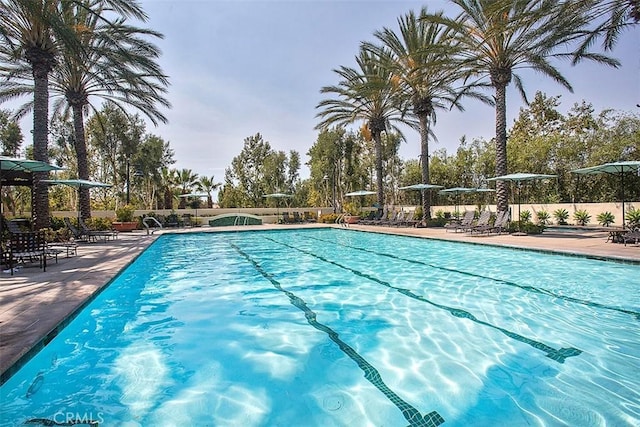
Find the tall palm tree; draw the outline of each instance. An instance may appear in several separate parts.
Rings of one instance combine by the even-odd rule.
[[[199,176],[190,169],[184,169],[177,171],[176,178],[176,183],[180,188],[180,194],[189,194],[192,190],[192,189],[197,187],[199,179]],[[182,197],[179,203],[179,209],[185,209],[186,205],[186,198]]]
[[[214,176],[209,177],[205,176],[202,176],[199,181],[198,186],[198,191],[203,191],[207,193],[207,207],[212,209],[213,205],[212,192],[219,188],[223,184],[220,182],[216,182]]]
[[[53,97],[57,97],[53,105],[54,114],[72,112],[74,128],[74,146],[76,153],[79,179],[90,180],[84,124],[84,112],[89,109],[98,112],[99,106],[92,104],[91,97],[106,99],[126,114],[125,105],[131,106],[147,115],[154,124],[167,122],[166,118],[157,108],[156,103],[169,108],[169,102],[163,97],[168,81],[154,60],[159,56],[159,49],[139,36],[163,37],[159,33],[126,25],[122,17],[106,23],[103,18],[103,11],[99,6],[89,13],[92,0],[81,0],[76,3],[67,3],[62,11],[61,16],[66,25],[75,32],[81,48],[79,53],[68,50],[60,54],[59,63],[50,76],[50,89]],[[33,87],[26,72],[22,81],[7,82],[5,90],[1,91],[0,95],[16,97],[33,93]],[[85,219],[90,217],[89,188],[80,188],[80,215]],[[24,105],[16,114],[21,115],[33,106],[33,102]]]
[[[49,75],[58,62],[59,55],[66,50],[79,53],[81,49],[73,29],[66,25],[61,15],[65,2],[57,0],[6,0],[1,3],[2,9],[0,15],[0,59],[3,63],[3,71],[10,80],[13,71],[10,64],[25,61],[29,64],[33,78],[33,137],[34,159],[48,162],[48,127]],[[47,184],[42,185],[40,181],[47,178],[48,173],[34,173],[34,199],[33,208],[36,228],[46,228],[49,224],[49,205]],[[92,0],[87,8],[89,12],[93,13],[95,6],[107,5],[117,15],[134,17],[141,20],[147,19],[136,0]]]
[[[336,97],[323,100],[315,107],[321,109],[317,116],[323,118],[316,128],[323,130],[333,125],[346,125],[361,121],[365,122],[365,128],[375,142],[375,164],[377,183],[377,199],[379,210],[384,206],[382,158],[382,132],[393,131],[398,133],[404,140],[403,134],[395,123],[403,123],[417,130],[418,125],[415,119],[405,114],[398,101],[398,86],[391,81],[393,76],[387,68],[381,65],[385,58],[361,47],[359,54],[356,58],[358,69],[342,66],[335,71],[342,80],[336,85],[323,87],[320,92],[336,95]]]
[[[527,100],[521,77],[515,72],[519,69],[528,68],[551,78],[571,91],[572,87],[567,80],[549,60],[555,58],[571,58],[573,54],[560,48],[579,40],[589,18],[578,3],[569,1],[560,3],[553,0],[449,0],[462,10],[454,20],[432,15],[424,19],[444,24],[452,30],[462,64],[469,79],[488,79],[495,91],[496,131],[496,175],[507,174],[506,99],[506,88],[513,80],[523,99]],[[506,210],[508,206],[507,188],[504,182],[497,181],[497,210]],[[580,53],[581,58],[616,66],[618,62],[602,55],[585,51]]]
[[[460,100],[463,96],[474,97],[488,103],[493,103],[489,98],[475,91],[473,86],[462,86],[462,70],[455,65],[456,46],[445,26],[435,22],[430,22],[424,19],[428,14],[426,7],[421,10],[420,15],[416,15],[413,11],[398,19],[399,34],[388,28],[373,33],[381,43],[381,47],[366,43],[364,47],[384,56],[384,48],[391,53],[391,61],[384,63],[399,84],[403,100],[408,102],[418,120],[421,145],[421,161],[422,183],[429,184],[429,138],[434,136],[431,125],[436,123],[436,111],[454,108],[463,111]],[[424,220],[430,219],[430,200],[423,192],[422,203]],[[436,16],[442,16],[442,12],[438,12]]]

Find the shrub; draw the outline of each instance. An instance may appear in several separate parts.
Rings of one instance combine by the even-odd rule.
[[[435,218],[438,219],[445,219],[444,211],[442,210],[438,210],[435,214]]]
[[[590,222],[591,216],[586,210],[582,209],[580,210],[575,211],[573,217],[577,224],[583,226],[587,225]]]
[[[129,205],[124,205],[116,210],[116,217],[117,221],[122,222],[129,222],[133,221],[134,210],[133,206]]]
[[[632,208],[626,212],[625,217],[625,218],[628,223],[628,225],[631,229],[640,228],[640,209]]]
[[[556,219],[558,225],[567,225],[567,220],[569,216],[569,214],[567,210],[563,208],[562,208],[555,210],[553,213],[554,218]]]
[[[520,213],[520,221],[524,222],[522,223],[526,223],[530,222],[531,218],[531,213],[529,210],[525,210]]]
[[[601,213],[597,215],[597,222],[603,226],[607,227],[615,221],[615,216],[610,212],[606,211]]]
[[[324,214],[319,217],[318,222],[323,223],[335,223],[336,220],[338,215],[334,213],[330,213],[328,214]]]
[[[530,222],[521,222],[519,223],[514,221],[510,223],[508,229],[509,233],[519,232],[524,232],[528,234],[541,234],[545,229],[544,225],[537,225]]]
[[[551,216],[550,215],[547,211],[543,210],[536,212],[536,216],[537,224],[542,225],[544,225],[543,226],[548,224]]]
[[[421,220],[423,215],[423,210],[422,206],[418,206],[415,210],[413,219],[417,220]],[[446,217],[446,213],[444,216]]]
[[[93,217],[89,219],[85,221],[85,222],[89,228],[96,230],[110,230],[112,227],[112,220],[109,218],[103,218]]]

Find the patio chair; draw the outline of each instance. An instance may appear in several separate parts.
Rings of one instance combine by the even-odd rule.
[[[15,266],[20,262],[24,263],[28,261],[38,261],[41,268],[46,272],[47,247],[44,230],[36,232],[31,232],[11,233],[9,241],[7,256],[8,265],[11,275],[13,275]]]
[[[116,230],[95,230],[88,227],[82,218],[79,218],[79,224],[80,228],[89,238],[93,238],[95,242],[99,237],[106,241],[110,238],[117,239],[118,233]]]
[[[625,234],[620,237],[623,241],[625,246],[626,246],[628,241],[633,242],[637,245],[640,241],[640,231],[636,230],[637,231],[632,231]]]
[[[471,226],[466,230],[472,234],[475,232],[483,232],[489,230],[494,225],[490,225],[489,222],[491,218],[491,211],[487,210],[488,211],[482,211],[475,225]]]
[[[83,240],[88,241],[89,237],[87,233],[79,229],[72,224],[70,218],[68,217],[64,217],[63,220],[67,228],[71,233],[74,239],[77,240]]]
[[[8,231],[11,233],[22,233],[27,231],[28,230],[23,230],[17,222],[13,221],[6,221],[5,223]]]
[[[494,223],[489,232],[495,232],[500,235],[508,226],[510,219],[509,211],[502,211],[498,213],[496,219]]]
[[[459,221],[454,221],[444,225],[445,231],[452,229],[457,232],[459,230],[465,231],[472,226],[475,215],[475,211],[465,211],[463,218]]]

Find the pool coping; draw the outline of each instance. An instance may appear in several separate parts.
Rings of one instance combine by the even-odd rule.
[[[32,357],[45,346],[139,256],[163,234],[260,231],[323,228],[332,228],[356,231],[398,235],[436,240],[506,248],[517,250],[529,250],[550,254],[640,265],[640,248],[631,244],[624,249],[624,256],[612,252],[623,248],[622,244],[604,243],[605,236],[595,233],[584,241],[595,242],[592,246],[577,245],[578,239],[574,236],[529,236],[495,235],[479,237],[460,233],[449,233],[441,228],[417,228],[353,225],[343,227],[332,224],[306,224],[284,225],[265,225],[230,227],[202,227],[187,229],[168,229],[154,235],[146,235],[138,233],[122,233],[119,239],[106,242],[81,245],[78,257],[62,258],[59,263],[50,265],[47,272],[31,271],[22,271],[11,277],[3,274],[0,278],[0,342],[0,385],[4,383]],[[36,299],[52,289],[56,292],[51,298],[40,301],[24,301],[27,297]],[[539,242],[548,242],[544,246]]]

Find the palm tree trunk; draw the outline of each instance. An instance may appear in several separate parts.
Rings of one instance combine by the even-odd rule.
[[[83,120],[83,116],[82,105],[74,103],[72,103],[75,138],[75,148],[77,160],[78,174],[78,179],[89,180],[89,173],[84,125]],[[79,201],[81,218],[86,219],[91,218],[90,199],[89,188],[83,187],[79,187]]]
[[[51,68],[47,65],[46,61],[40,62],[32,62],[32,71],[34,79],[34,98],[33,121],[33,143],[34,159],[48,163],[48,103],[49,99],[48,94],[48,75]],[[38,230],[49,227],[50,223],[49,218],[49,205],[48,184],[40,182],[48,178],[48,172],[38,172],[33,174],[33,184],[32,199],[34,223],[34,228]]]
[[[422,183],[429,184],[429,142],[428,138],[429,126],[429,117],[425,114],[419,114],[420,127],[421,149],[421,153],[420,157],[421,163]],[[422,190],[422,207],[423,211],[422,220],[426,221],[431,218],[430,209],[431,208],[430,199],[426,190]]]
[[[384,207],[383,177],[382,156],[382,148],[381,133],[378,129],[373,132],[373,136],[375,143],[375,148],[376,164],[375,164],[377,184],[377,196],[378,210],[382,210]]]
[[[495,170],[496,176],[507,175],[507,147],[506,124],[506,84],[494,84],[496,92],[496,163]],[[506,211],[508,208],[508,195],[506,183],[503,181],[496,181],[497,211]]]

